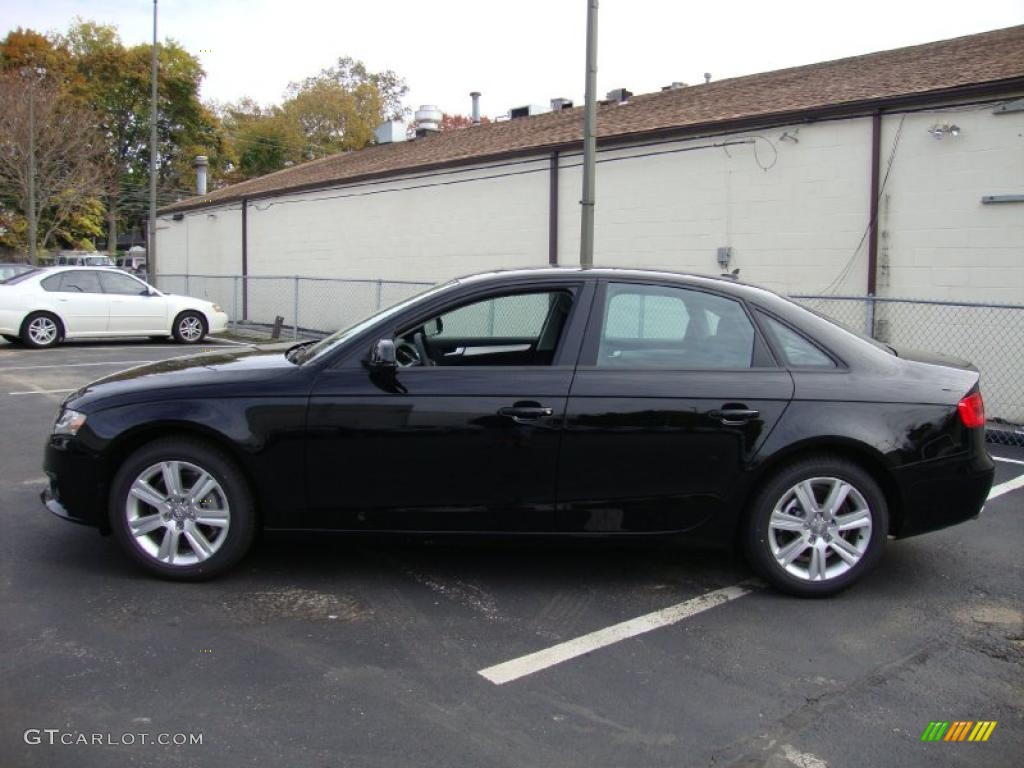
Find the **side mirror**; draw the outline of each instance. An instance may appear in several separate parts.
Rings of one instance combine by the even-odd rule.
[[[382,338],[377,341],[372,348],[369,362],[370,368],[381,369],[393,369],[397,367],[396,348],[394,341],[392,339]]]

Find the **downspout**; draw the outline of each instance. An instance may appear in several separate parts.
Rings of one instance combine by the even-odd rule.
[[[558,266],[558,206],[559,184],[559,166],[560,154],[557,150],[551,153],[550,163],[549,210],[549,254],[548,263],[552,266]]]
[[[248,319],[247,306],[247,297],[248,291],[247,280],[248,270],[247,231],[247,208],[248,198],[243,197],[241,203],[242,204],[241,211],[241,252],[242,262],[241,266],[242,280],[242,320]]]
[[[876,295],[878,251],[878,221],[880,190],[881,120],[881,111],[875,111],[872,115],[870,196],[867,276],[867,295],[872,296]]]

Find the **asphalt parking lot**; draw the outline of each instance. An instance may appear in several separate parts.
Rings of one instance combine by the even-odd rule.
[[[181,346],[147,343],[77,344],[41,352],[0,344],[0,766],[218,765],[369,766],[795,766],[1019,765],[1024,749],[1024,479],[1024,449],[995,446],[997,491],[978,521],[889,545],[881,565],[863,583],[837,598],[806,602],[759,588],[742,562],[668,543],[557,542],[302,536],[266,536],[234,575],[195,586],[163,582],[141,575],[111,540],[52,517],[39,503],[42,448],[61,398],[85,382],[144,361],[182,355]],[[934,721],[997,721],[987,743],[920,742],[924,728]],[[28,729],[104,735],[104,743],[26,744]],[[202,744],[141,744],[142,734],[201,734]]]

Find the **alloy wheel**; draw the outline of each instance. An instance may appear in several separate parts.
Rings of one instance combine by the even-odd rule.
[[[55,342],[58,335],[58,327],[55,321],[49,317],[44,315],[35,318],[28,324],[27,329],[28,334],[33,344],[40,346],[48,346]]]
[[[791,575],[804,581],[821,582],[836,578],[850,570],[863,558],[869,547],[873,524],[873,514],[863,494],[847,481],[836,477],[813,477],[801,481],[784,493],[772,510],[768,525],[768,542],[771,553],[778,565]]]
[[[178,330],[181,337],[188,342],[196,342],[203,336],[203,325],[201,320],[197,316],[189,315],[181,319],[178,325]]]
[[[227,539],[230,522],[230,508],[227,497],[221,485],[211,473],[196,464],[180,461],[163,461],[145,468],[133,481],[125,504],[125,513],[129,530],[137,547],[154,561],[173,566],[190,566],[205,561],[217,552]]]

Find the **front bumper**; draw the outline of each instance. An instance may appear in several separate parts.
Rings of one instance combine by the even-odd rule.
[[[62,519],[107,530],[109,526],[106,513],[108,490],[105,479],[107,475],[100,459],[86,450],[78,441],[64,436],[55,435],[50,437],[45,450],[43,468],[48,480],[48,485],[41,495],[42,502],[49,511]]]
[[[223,312],[211,312],[209,315],[209,333],[219,333],[224,332],[227,328],[229,319],[227,314]]]

